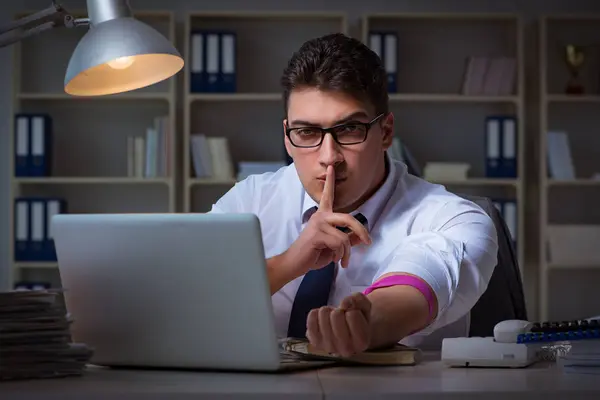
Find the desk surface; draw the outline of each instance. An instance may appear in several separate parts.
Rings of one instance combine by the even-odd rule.
[[[563,374],[552,364],[537,364],[524,369],[481,369],[447,368],[431,354],[422,364],[412,367],[386,367],[380,368],[350,367],[338,367],[307,371],[271,374],[249,373],[194,372],[129,370],[118,370],[90,367],[83,377],[7,382],[0,383],[1,400],[24,399],[83,399],[88,400],[107,399],[111,400],[132,399],[167,399],[171,400],[207,398],[252,399],[284,398],[295,399],[365,399],[373,400],[382,398],[423,399],[480,399],[484,393],[486,399],[504,399],[512,395],[527,395],[527,399],[600,399],[600,375]]]

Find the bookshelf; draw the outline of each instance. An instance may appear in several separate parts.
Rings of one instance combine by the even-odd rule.
[[[184,33],[184,52],[186,61],[184,84],[184,113],[182,146],[183,170],[183,212],[207,212],[214,202],[235,184],[239,162],[286,162],[282,128],[283,108],[279,78],[292,52],[308,39],[330,33],[341,32],[348,33],[346,14],[331,12],[247,12],[191,12],[186,15]],[[201,32],[233,32],[235,36],[235,90],[221,91],[197,90],[196,86],[192,87],[192,80],[196,71],[193,48],[197,42],[191,37]],[[202,134],[208,137],[223,137],[227,139],[227,145],[233,173],[220,177],[196,175],[191,142],[192,136]]]
[[[18,222],[15,201],[22,198],[60,199],[66,202],[67,213],[176,212],[176,192],[174,168],[176,164],[175,121],[176,103],[175,78],[135,91],[109,96],[83,98],[73,97],[64,93],[62,84],[71,53],[88,28],[72,29],[56,29],[44,34],[31,37],[14,45],[14,77],[12,114],[47,115],[51,118],[51,145],[46,154],[50,172],[35,176],[26,176],[17,171],[14,159],[10,163],[10,190],[11,202],[9,243],[10,279],[13,285],[21,281],[44,282],[56,288],[60,283],[55,260],[35,256],[17,261],[15,246],[15,228]],[[145,171],[144,161],[135,166],[130,137],[146,138],[148,128],[156,127],[156,119],[162,117],[169,150],[163,157],[164,167],[162,171]],[[175,16],[169,11],[137,11],[135,17],[155,28],[175,43]],[[16,135],[19,128],[15,118],[11,118],[10,145],[14,156],[17,147]],[[135,157],[139,160],[144,160],[148,149],[139,141],[140,146]],[[27,11],[15,16],[19,18],[36,11]],[[74,11],[75,15],[83,16],[85,11]]]
[[[523,23],[519,15],[508,14],[440,13],[385,13],[364,15],[362,26],[362,40],[374,49],[382,49],[382,56],[389,77],[395,81],[395,91],[390,93],[390,107],[395,116],[397,135],[410,151],[422,168],[429,162],[468,163],[470,167],[466,178],[457,180],[431,180],[444,185],[455,193],[488,197],[497,202],[513,202],[516,218],[512,220],[512,230],[515,234],[519,261],[522,269],[525,264],[524,171],[525,144]],[[486,170],[486,117],[511,114],[515,119],[516,137],[516,170],[512,174],[490,175]],[[487,72],[492,77],[492,67],[479,66],[479,85],[474,84],[474,72],[469,72],[469,57],[488,60],[504,57],[512,58],[513,84],[486,84],[484,79]],[[385,48],[387,34],[395,39],[395,67],[387,64],[386,54],[394,54]],[[372,34],[383,34],[381,47],[371,41]],[[464,82],[471,78],[467,91]],[[444,65],[444,73],[440,73],[440,65]],[[449,135],[456,140],[447,140]]]
[[[600,164],[597,159],[600,152],[600,140],[597,133],[600,117],[600,15],[542,15],[539,26],[540,127],[539,132],[540,154],[540,248],[539,298],[541,318],[556,320],[586,318],[597,315],[600,304],[596,297],[597,286],[600,281],[600,257],[594,254],[597,248],[596,228],[600,225],[600,214],[598,206],[600,199],[600,181],[592,177],[600,171]],[[584,88],[583,93],[567,93],[566,87],[570,77],[565,58],[565,45],[585,46],[585,60],[581,68],[578,81]]]

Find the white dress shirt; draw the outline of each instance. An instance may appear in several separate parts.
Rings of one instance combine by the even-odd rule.
[[[428,283],[435,292],[438,303],[438,316],[430,326],[401,341],[408,345],[417,345],[425,336],[467,315],[487,286],[497,261],[497,234],[491,218],[477,205],[447,191],[443,186],[430,183],[407,173],[407,168],[403,163],[391,160],[388,155],[389,172],[384,183],[375,194],[352,214],[360,212],[367,218],[367,226],[373,241],[370,246],[355,246],[352,250],[348,268],[341,268],[339,264],[329,300],[330,305],[337,306],[346,296],[365,289],[383,274],[394,272],[406,272],[418,276]],[[265,253],[267,258],[283,253],[296,240],[312,212],[316,210],[317,203],[304,190],[293,163],[276,171],[248,177],[238,183],[213,205],[211,212],[254,213],[260,220]],[[272,296],[277,336],[286,337],[290,314],[296,292],[302,279],[301,276],[286,285]]]

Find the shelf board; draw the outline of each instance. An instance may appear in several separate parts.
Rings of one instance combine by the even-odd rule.
[[[132,92],[119,94],[102,96],[92,96],[88,97],[84,96],[74,96],[64,93],[20,93],[16,95],[19,100],[60,100],[83,101],[94,101],[127,100],[158,100],[169,101],[172,96],[168,93]]]
[[[432,180],[429,182],[433,183],[445,185],[466,186],[517,186],[518,182],[518,179],[512,179],[490,178],[469,178],[465,180]]]
[[[433,94],[411,93],[391,93],[388,98],[392,102],[460,102],[483,103],[516,103],[520,100],[518,96],[478,96],[455,94]],[[188,99],[190,102],[199,101],[279,101],[283,99],[281,93],[188,93]]]
[[[582,103],[593,103],[600,102],[600,95],[578,95],[556,94],[548,94],[546,97],[547,102],[566,102],[573,103],[573,102],[577,103],[581,102]]]
[[[19,184],[166,184],[170,184],[170,178],[146,178],[124,177],[38,177],[29,178],[25,177],[19,177],[14,179],[14,183]]]
[[[577,178],[579,179],[567,180],[561,180],[551,179],[547,181],[547,187],[556,186],[600,186],[600,180],[585,178]]]
[[[366,15],[366,19],[413,19],[417,20],[421,19],[426,20],[503,20],[513,20],[519,18],[519,14],[503,13],[477,13],[467,12],[463,13],[441,12],[436,13],[424,12],[407,12],[401,13],[371,13]]]
[[[282,100],[282,95],[279,93],[189,93],[188,98],[189,102],[199,101],[277,101]]]
[[[54,269],[58,267],[58,266],[57,262],[15,262],[14,264],[15,268],[20,269]]]
[[[166,18],[172,18],[173,12],[169,10],[159,10],[161,9],[153,10],[136,10],[135,7],[132,11],[135,18],[141,18],[150,17],[155,18],[159,17]],[[76,18],[85,18],[89,16],[88,10],[85,8],[68,8],[68,14]],[[15,18],[22,18],[40,12],[40,9],[25,9],[15,14]]]
[[[561,14],[548,14],[540,16],[541,19],[550,22],[562,22],[585,21],[600,21],[600,14],[596,13],[588,13],[584,14],[580,13],[569,13],[567,14],[563,13]]]
[[[345,18],[346,14],[342,12],[317,11],[313,12],[309,11],[262,11],[244,10],[242,11],[194,11],[188,13],[189,18],[227,18],[250,19],[279,19],[300,18],[304,19],[327,18]]]
[[[520,100],[518,96],[483,96],[454,94],[432,94],[410,93],[391,93],[388,99],[392,102],[461,102],[484,103],[516,103]]]
[[[205,185],[234,185],[237,181],[236,179],[230,178],[232,179],[220,178],[188,178],[188,186]]]
[[[569,264],[571,265],[563,264],[559,264],[550,262],[549,264],[548,262],[548,269],[559,270],[565,270],[572,269],[570,270],[579,269],[600,269],[600,264]]]

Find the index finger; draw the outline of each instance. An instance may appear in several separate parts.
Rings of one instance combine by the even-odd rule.
[[[332,212],[333,210],[334,193],[335,179],[334,170],[333,166],[329,165],[327,169],[326,177],[322,195],[319,206],[319,210],[328,212]]]

